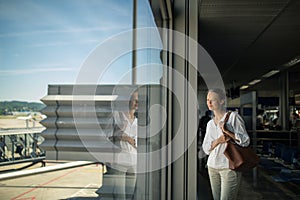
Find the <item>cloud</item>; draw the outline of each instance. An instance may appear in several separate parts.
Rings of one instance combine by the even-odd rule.
[[[46,68],[32,68],[22,69],[4,70],[0,70],[0,76],[4,76],[19,75],[24,75],[40,73],[53,72],[60,72],[71,71],[75,71],[75,69],[70,67],[50,67]]]
[[[74,41],[68,42],[54,42],[42,43],[38,43],[30,45],[28,46],[33,47],[44,47],[61,46],[75,45],[90,44],[97,44],[102,40],[96,39],[88,39],[90,40],[85,40],[73,42]]]
[[[108,26],[89,28],[70,28],[59,30],[39,30],[20,32],[15,32],[0,34],[0,37],[12,37],[27,36],[38,35],[49,34],[53,34],[76,33],[83,33],[90,32],[109,31],[113,31],[118,30],[129,29],[130,27],[123,24],[113,23]]]
[[[128,4],[126,5],[123,3],[122,4],[122,0],[119,2],[111,1],[107,2],[106,6],[113,12],[111,13],[118,13],[118,15],[126,17],[128,17],[132,16],[132,12],[133,7],[132,7],[133,5],[128,5]],[[130,3],[129,4],[131,3],[134,1],[130,1]],[[131,11],[131,12],[127,12],[130,11]],[[129,2],[125,2],[127,3]]]

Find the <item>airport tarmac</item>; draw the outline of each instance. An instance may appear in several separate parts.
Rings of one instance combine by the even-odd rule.
[[[102,181],[102,165],[96,164],[92,164],[83,166],[61,170],[38,174],[10,179],[0,181],[0,199],[7,200],[36,200],[41,199],[46,200],[71,199],[80,199],[80,197],[88,198],[97,199],[98,196],[95,192],[101,187]],[[47,163],[47,166],[55,165],[52,163]]]

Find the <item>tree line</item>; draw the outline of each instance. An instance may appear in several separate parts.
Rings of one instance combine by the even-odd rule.
[[[0,103],[0,115],[8,115],[12,113],[13,112],[37,112],[44,108],[45,106],[45,104],[36,102],[32,102],[14,101],[3,101],[1,102]]]

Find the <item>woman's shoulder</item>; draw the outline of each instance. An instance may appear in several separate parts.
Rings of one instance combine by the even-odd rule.
[[[239,111],[231,111],[231,116],[229,118],[230,121],[237,121],[235,120],[239,121],[243,121],[243,120],[242,116],[237,112]]]
[[[238,113],[238,111],[234,110],[235,111],[231,110],[227,111],[232,113],[230,114],[233,115],[237,115]]]
[[[228,112],[227,110],[227,113],[231,113],[230,114],[228,121],[229,120],[231,119],[231,120],[235,118],[239,115],[237,111],[233,111],[229,110]]]
[[[116,117],[125,116],[125,113],[121,111],[113,111],[112,114],[115,118]]]
[[[207,127],[212,126],[214,122],[213,123],[213,118],[211,118],[207,123]]]

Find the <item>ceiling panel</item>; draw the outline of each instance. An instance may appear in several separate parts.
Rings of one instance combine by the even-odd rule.
[[[243,0],[230,1],[226,0],[202,0],[199,9],[199,35],[200,43],[209,53],[217,65],[223,77],[225,83],[229,88],[233,82],[238,86],[260,77],[272,69],[277,68],[281,68],[282,65],[300,54],[300,1],[276,0],[278,1],[265,0],[261,1]]]

